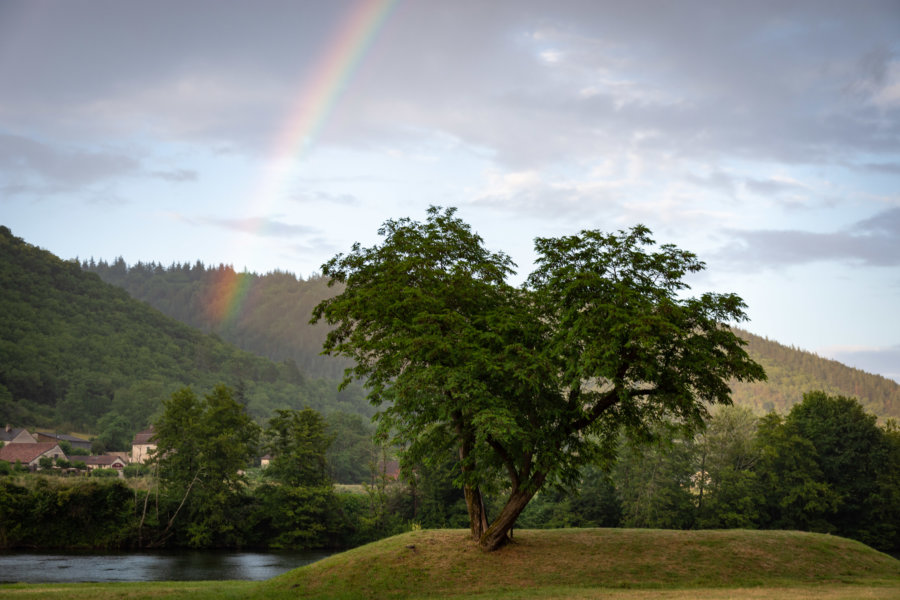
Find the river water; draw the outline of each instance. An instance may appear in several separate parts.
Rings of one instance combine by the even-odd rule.
[[[300,566],[320,560],[332,553],[314,551],[275,553],[184,551],[177,552],[98,554],[4,553],[0,553],[0,583],[26,582],[33,583],[147,581],[232,580],[265,580]]]

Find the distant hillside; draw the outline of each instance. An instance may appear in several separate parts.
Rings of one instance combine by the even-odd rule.
[[[815,354],[778,343],[736,328],[736,333],[748,342],[747,350],[754,359],[764,366],[769,378],[768,382],[750,383],[734,383],[733,388],[733,397],[736,404],[747,406],[760,413],[774,411],[784,413],[801,400],[803,393],[812,390],[822,390],[832,394],[858,398],[865,409],[880,418],[900,418],[900,384],[890,379],[847,366],[837,361],[823,358]]]
[[[228,266],[208,267],[200,263],[163,266],[154,263],[129,266],[120,258],[112,263],[83,262],[82,267],[99,275],[107,282],[123,287],[134,297],[147,302],[166,314],[188,324],[216,334],[242,348],[275,360],[292,359],[307,372],[320,377],[338,377],[347,363],[318,355],[327,330],[323,325],[312,326],[308,324],[312,308],[335,291],[324,278],[299,279],[291,274],[280,272],[266,274],[238,273]],[[880,376],[874,375],[765,339],[742,330],[735,331],[747,341],[751,356],[766,367],[769,382],[733,385],[735,403],[748,406],[761,413],[773,410],[784,413],[808,391],[817,390],[859,398],[866,410],[880,417],[900,418],[900,384]]]
[[[106,282],[124,288],[132,297],[146,302],[167,315],[191,326],[216,335],[239,347],[276,361],[292,360],[305,372],[315,377],[340,378],[347,362],[319,355],[328,329],[325,325],[309,326],[313,306],[336,291],[327,286],[327,279],[316,276],[304,281],[287,272],[274,272],[263,275],[236,272],[231,266],[206,266],[200,262],[171,265],[167,267],[154,263],[139,263],[129,266],[120,257],[111,264],[101,261],[82,262],[82,268],[97,274]]]
[[[60,426],[95,432],[96,423],[107,414],[124,416],[134,430],[145,427],[160,407],[160,401],[182,386],[189,385],[203,393],[220,381],[236,388],[252,415],[262,419],[278,408],[310,406],[321,410],[341,408],[355,413],[370,410],[358,391],[337,395],[335,383],[306,378],[292,361],[276,363],[230,345],[216,336],[206,335],[134,299],[119,288],[105,283],[94,274],[84,272],[76,262],[67,262],[14,236],[8,228],[0,227],[0,423],[36,426]]]

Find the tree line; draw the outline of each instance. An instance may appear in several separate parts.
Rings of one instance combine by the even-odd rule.
[[[159,547],[300,549],[305,548],[346,548],[413,528],[461,528],[470,525],[464,495],[454,480],[454,455],[409,465],[400,481],[390,480],[379,467],[384,456],[372,446],[355,460],[366,464],[368,482],[363,491],[347,492],[333,486],[326,453],[339,440],[322,415],[311,409],[279,411],[263,428],[252,421],[228,388],[218,387],[201,397],[186,388],[171,396],[159,424],[162,450],[148,477],[131,480],[67,480],[10,474],[0,477],[0,548],[37,548],[72,547],[119,549]],[[584,466],[571,486],[550,487],[540,492],[518,518],[517,528],[593,527],[790,529],[829,533],[853,538],[886,552],[900,552],[900,429],[892,422],[882,425],[854,399],[810,391],[788,414],[757,417],[744,407],[724,406],[714,411],[704,430],[692,435],[677,423],[658,424],[645,440],[619,435],[615,456]],[[502,511],[503,489],[485,492],[485,511]],[[266,470],[247,469],[261,450],[273,456]]]
[[[338,493],[334,486],[335,472],[328,454],[339,436],[342,476],[355,480],[372,476],[379,456],[371,442],[371,430],[359,415],[340,415],[332,424],[315,409],[279,409],[263,428],[251,417],[233,389],[220,384],[201,396],[186,386],[164,401],[163,413],[154,424],[157,449],[151,461],[140,469],[129,469],[126,479],[67,478],[18,473],[15,469],[0,470],[0,548],[76,548],[133,549],[185,547],[196,548],[314,548],[347,547],[384,536],[383,511],[375,507],[375,494]],[[252,468],[264,451],[273,457],[270,465],[264,469]]]

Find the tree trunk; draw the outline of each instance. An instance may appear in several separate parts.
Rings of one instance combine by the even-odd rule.
[[[479,541],[487,528],[487,517],[482,494],[479,487],[466,483],[464,487],[464,494],[470,521],[471,534],[475,541]],[[474,471],[474,466],[467,461],[473,445],[473,434],[464,427],[461,414],[454,414],[455,427],[460,439],[459,454],[461,468],[464,474]]]
[[[492,552],[506,545],[512,538],[512,528],[519,516],[537,492],[544,480],[544,476],[536,477],[532,485],[524,489],[533,491],[516,490],[512,493],[498,516],[485,531],[478,542],[484,552]]]
[[[483,535],[488,528],[487,516],[482,495],[478,487],[466,485],[464,488],[465,499],[470,519],[470,525],[472,537],[476,541],[480,541]]]

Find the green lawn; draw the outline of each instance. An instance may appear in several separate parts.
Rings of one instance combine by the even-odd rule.
[[[900,598],[900,561],[851,540],[830,536],[797,532],[745,531],[683,531],[618,529],[516,530],[515,543],[489,555],[481,552],[461,530],[415,531],[338,554],[265,582],[183,582],[0,586],[0,598],[40,599],[54,598],[103,600],[117,598],[346,598],[617,599],[778,599],[841,600]]]

